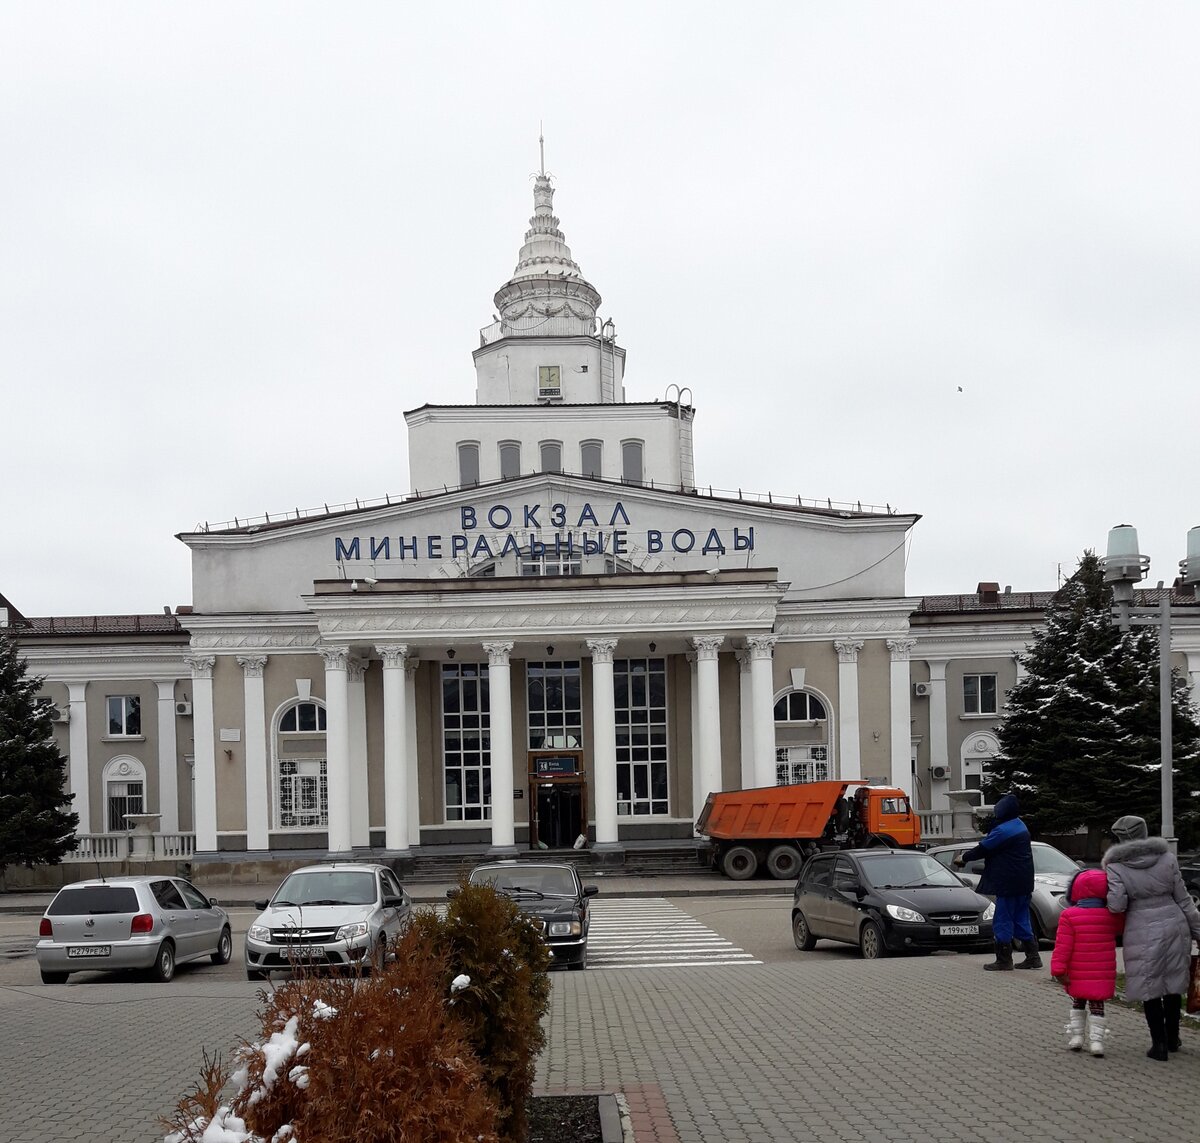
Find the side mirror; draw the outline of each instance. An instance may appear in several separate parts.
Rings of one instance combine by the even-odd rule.
[[[404,906],[404,897],[399,895],[386,895],[383,900],[384,906],[388,908],[399,908]]]
[[[269,901],[265,900],[259,900],[254,902],[255,908],[262,912],[267,909],[269,905]]]
[[[211,907],[219,905],[218,899],[214,897],[210,897],[208,900],[208,906]]]
[[[860,901],[866,897],[867,893],[866,887],[860,883],[853,886],[853,892],[857,899]]]
[[[592,897],[598,894],[600,891],[599,887],[594,885],[583,886],[583,897]]]

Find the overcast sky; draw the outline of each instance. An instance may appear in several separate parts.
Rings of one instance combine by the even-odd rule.
[[[174,536],[199,524],[408,491],[405,409],[474,400],[472,350],[514,265],[531,210],[539,120],[565,237],[627,349],[627,399],[650,400],[681,384],[695,395],[697,481],[704,486],[889,505],[923,516],[911,534],[909,594],[972,591],[981,579],[1023,590],[1049,589],[1118,522],[1137,524],[1153,581],[1174,578],[1189,526],[1200,524],[1200,66],[1200,8],[1192,4],[624,3],[506,4],[0,4],[0,591],[27,615],[153,612],[191,601],[189,552]]]

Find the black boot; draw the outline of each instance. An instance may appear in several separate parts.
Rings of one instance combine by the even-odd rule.
[[[1163,998],[1155,998],[1143,1001],[1143,1008],[1144,1016],[1150,1032],[1152,1041],[1151,1047],[1146,1054],[1148,1058],[1158,1061],[1167,1061],[1168,1055],[1166,1021]]]
[[[995,962],[983,966],[986,971],[1009,971],[1013,969],[1013,946],[1011,942],[1004,942],[996,941],[995,946]]]
[[[1179,1033],[1181,1009],[1181,997],[1177,995],[1168,995],[1163,1000],[1165,1023],[1165,1041],[1169,1052],[1176,1052],[1180,1050],[1182,1045]]]
[[[1044,966],[1039,954],[1038,943],[1036,937],[1030,940],[1020,939],[1019,948],[1025,952],[1024,960],[1013,967],[1020,969],[1038,969]]]

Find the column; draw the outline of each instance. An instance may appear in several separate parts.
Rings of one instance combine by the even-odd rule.
[[[616,736],[613,662],[617,639],[590,639],[585,642],[592,658],[593,746],[596,850],[618,850],[616,756]]]
[[[739,701],[741,756],[741,788],[753,788],[756,784],[754,758],[754,724],[752,700],[752,677],[750,652],[748,648],[739,648],[734,651],[739,667]]]
[[[385,850],[392,855],[408,854],[409,849],[409,833],[408,742],[407,731],[408,715],[406,677],[408,646],[403,644],[377,646],[383,665],[384,737],[384,796]]]
[[[773,649],[778,640],[776,635],[754,635],[746,638],[751,660],[751,682],[754,735],[755,786],[776,785],[773,667]]]
[[[492,841],[489,856],[516,854],[513,797],[513,768],[510,658],[513,642],[487,642],[482,645],[489,657],[490,770],[491,780]]]
[[[418,753],[416,711],[416,677],[419,664],[417,658],[409,658],[405,668],[404,685],[405,689],[406,713],[405,731],[407,743],[407,780],[408,802],[409,842],[412,847],[420,847],[420,818]],[[441,730],[440,724],[434,732],[440,736]],[[440,677],[436,683],[440,689]]]
[[[175,680],[160,680],[156,682],[157,692],[157,709],[158,741],[157,760],[159,795],[158,806],[160,817],[158,829],[164,833],[175,833],[179,830],[177,748],[175,701],[174,696]]]
[[[858,780],[862,778],[858,656],[864,645],[862,640],[840,640],[833,643],[838,655],[838,703],[839,775],[842,780]]]
[[[1200,709],[1200,652],[1185,651],[1184,653],[1191,692],[1191,700],[1196,707]]]
[[[366,715],[365,676],[367,664],[361,660],[351,659],[348,664],[348,706],[351,827],[351,844],[354,849],[370,847],[370,826]]]
[[[350,755],[348,711],[349,701],[349,647],[342,646],[319,649],[325,664],[325,676],[327,719],[326,743],[327,749],[327,846],[329,854],[349,854],[352,848],[351,831]]]
[[[700,763],[700,728],[698,686],[698,659],[696,653],[692,651],[686,653],[690,674],[690,712],[691,760],[693,821],[698,819],[705,803],[706,791],[702,791],[702,769]]]
[[[81,835],[93,832],[90,807],[90,781],[87,724],[86,683],[68,683],[68,720],[69,788],[73,796],[72,809],[78,816],[79,822],[76,832]]]
[[[947,774],[952,774],[948,745],[946,674],[948,661],[927,660],[930,676],[929,714],[930,754],[930,766],[947,766]],[[930,781],[930,810],[948,810],[950,805],[947,793],[950,783],[935,788],[932,775]]]
[[[185,656],[184,661],[192,671],[194,752],[193,778],[194,782],[194,814],[195,852],[200,853],[215,853],[217,849],[217,811],[214,720],[212,674],[215,663],[214,656]]]
[[[1023,653],[1015,653],[1013,656],[1016,674],[1016,682],[1022,681],[1028,672],[1025,663]],[[1197,664],[1200,665],[1200,659]]]
[[[265,655],[237,656],[237,661],[243,670],[245,741],[246,849],[252,852],[266,852],[269,848],[269,781],[264,681]]]
[[[720,702],[718,664],[719,649],[725,637],[717,634],[693,637],[691,642],[696,651],[697,685],[696,698],[699,742],[698,761],[698,781],[699,800],[693,811],[693,821],[698,818],[708,794],[721,790]]]
[[[891,656],[890,689],[890,782],[912,796],[911,751],[911,722],[909,656],[916,643],[916,639],[887,639],[886,643]]]

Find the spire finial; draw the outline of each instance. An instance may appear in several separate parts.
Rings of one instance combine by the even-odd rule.
[[[544,147],[543,124],[539,120],[539,140],[540,162],[540,175],[545,176]]]

